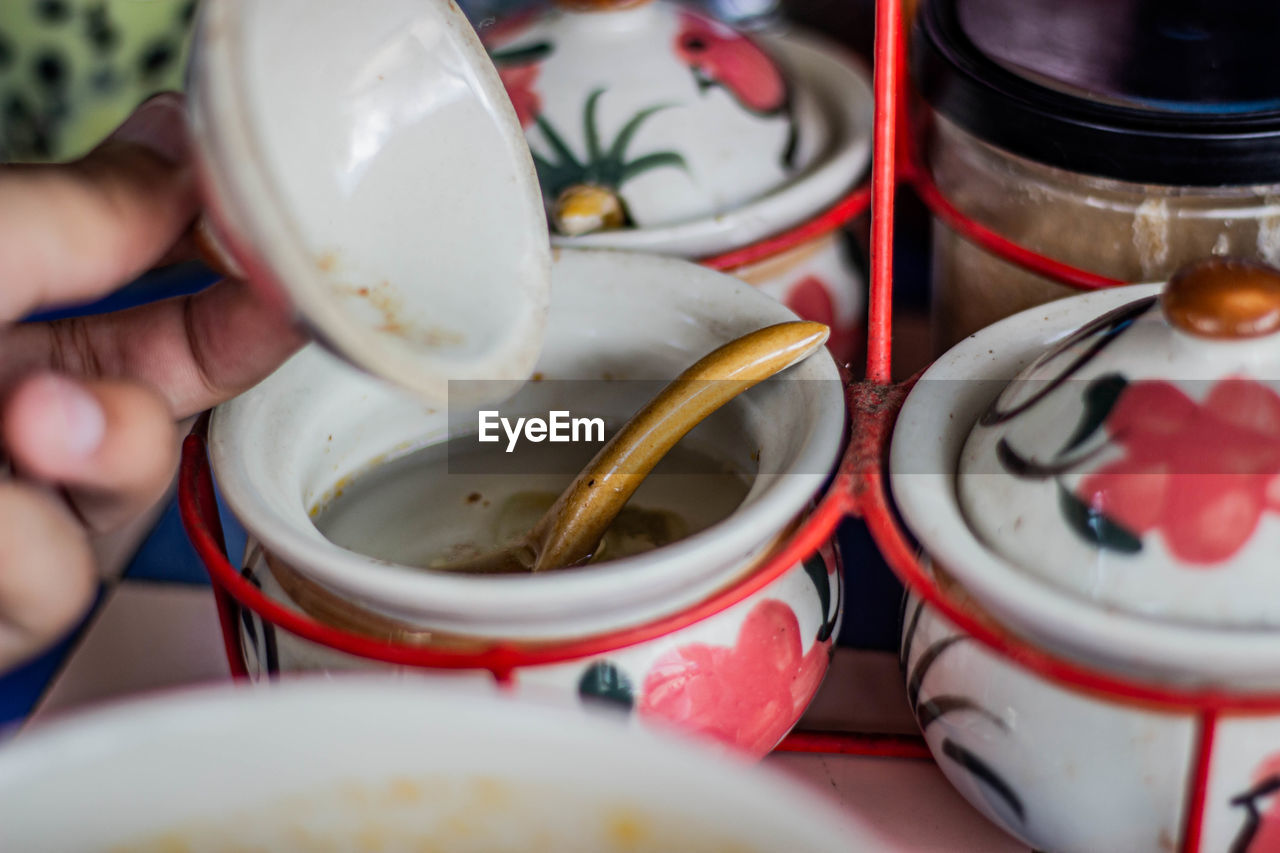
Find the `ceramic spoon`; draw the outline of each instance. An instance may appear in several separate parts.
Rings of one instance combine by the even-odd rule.
[[[601,449],[524,538],[510,546],[475,558],[439,567],[443,571],[475,573],[505,573],[549,570],[579,565],[591,557],[611,523],[651,470],[692,428],[736,396],[777,373],[807,358],[825,344],[830,330],[819,322],[790,322],[767,327],[738,338],[708,354],[684,372],[638,412]]]

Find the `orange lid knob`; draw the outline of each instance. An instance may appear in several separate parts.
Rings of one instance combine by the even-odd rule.
[[[1196,262],[1180,269],[1169,281],[1162,294],[1162,308],[1167,319],[1175,327],[1201,337],[1220,339],[1238,339],[1262,336],[1280,331],[1280,270],[1255,262],[1237,259],[1215,258]]]

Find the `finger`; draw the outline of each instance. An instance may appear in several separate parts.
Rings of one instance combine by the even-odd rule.
[[[85,532],[56,497],[33,487],[10,482],[0,484],[0,671],[23,661],[54,642],[82,616],[94,596],[97,584],[94,562]]]
[[[261,381],[306,341],[293,323],[244,281],[231,279],[191,296],[151,306],[152,311],[140,310],[134,318],[122,318],[118,328],[105,330],[119,347],[125,374],[135,376],[154,386],[168,399],[175,418],[180,419],[212,407],[244,391]]]
[[[95,533],[111,530],[143,512],[164,496],[177,464],[177,432],[167,403],[148,388],[118,380],[82,382],[54,374],[42,374],[24,380],[13,392],[3,410],[3,439],[15,468],[24,475],[59,485],[86,526]]]
[[[152,268],[162,268],[190,261],[202,259],[201,247],[193,225],[181,234],[177,239],[154,263]]]
[[[305,338],[272,306],[267,304],[243,281],[229,279],[198,293],[111,314],[15,327],[0,337],[0,388],[33,370],[48,369],[84,378],[130,378],[153,387],[168,401],[172,417],[178,420],[217,404],[249,388],[265,377],[302,344]]]
[[[179,95],[165,94],[147,101],[106,141],[85,158],[69,165],[17,165],[0,168],[0,301],[0,319],[16,319],[42,307],[86,300],[110,291],[154,265],[189,227],[199,207],[193,172],[188,163],[183,101]]]

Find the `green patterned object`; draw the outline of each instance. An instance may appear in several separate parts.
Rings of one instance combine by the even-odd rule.
[[[196,0],[0,0],[0,157],[7,161],[64,160],[80,156],[106,136],[142,101],[157,92],[181,87]]]

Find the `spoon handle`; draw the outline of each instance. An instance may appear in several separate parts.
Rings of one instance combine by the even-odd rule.
[[[573,566],[589,558],[617,514],[657,463],[691,429],[730,400],[760,382],[808,357],[825,344],[830,331],[825,325],[811,322],[790,322],[767,327],[738,338],[708,354],[685,371],[625,424],[589,463],[531,531],[529,541],[537,555],[533,571]]]

